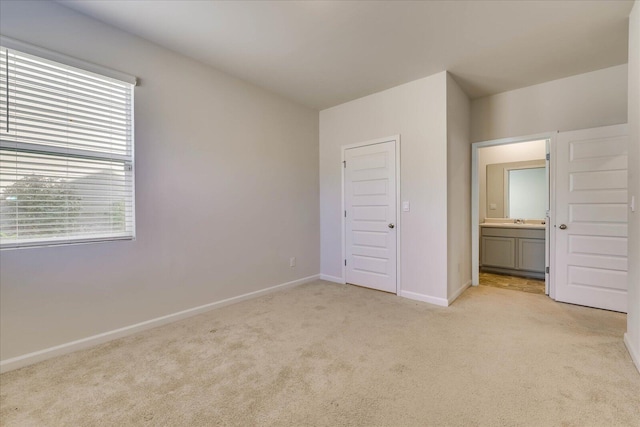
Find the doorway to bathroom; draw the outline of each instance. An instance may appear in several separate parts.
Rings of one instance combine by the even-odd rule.
[[[480,285],[480,269],[496,274],[521,273],[517,276],[526,276],[532,271],[545,280],[545,293],[557,301],[626,313],[628,301],[627,258],[628,209],[635,210],[635,200],[628,200],[627,181],[628,125],[622,124],[586,129],[550,133],[521,138],[510,138],[472,144],[472,285]],[[547,197],[544,223],[526,218],[526,214],[520,213],[513,217],[512,190],[506,188],[513,162],[518,169],[537,159],[526,160],[521,157],[490,157],[482,161],[482,153],[519,151],[540,140],[536,157],[540,158],[544,146]],[[502,175],[502,193],[494,194],[487,187],[494,180],[499,181]],[[535,189],[529,188],[518,192],[528,198],[537,193]],[[543,244],[544,248],[544,277],[540,273]],[[544,242],[540,230],[534,229],[544,226]],[[497,175],[490,173],[490,168],[498,168]]]
[[[549,238],[550,183],[549,152],[553,135],[541,135],[522,139],[508,139],[474,144],[472,159],[472,200],[473,284],[544,294],[550,294],[549,268],[550,251]]]

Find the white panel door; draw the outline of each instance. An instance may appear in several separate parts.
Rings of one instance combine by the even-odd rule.
[[[628,133],[626,124],[599,128],[560,133],[557,140],[556,185],[556,221],[555,225],[556,261],[556,300],[593,307],[623,312],[627,311],[627,156]]]
[[[396,293],[396,160],[395,141],[353,148],[345,150],[345,218],[346,282],[352,284],[390,292]]]

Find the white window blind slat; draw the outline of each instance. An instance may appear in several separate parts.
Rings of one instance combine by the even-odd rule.
[[[58,68],[47,71],[41,66],[25,66],[17,61],[10,55],[8,59],[9,68],[17,73],[10,73],[10,77],[16,81],[48,87],[62,87],[69,90],[72,97],[74,94],[82,96],[98,95],[126,99],[127,90],[120,84],[108,84],[110,85],[97,84],[93,81],[86,78],[76,78],[71,74],[63,69]],[[0,65],[0,73],[6,74],[7,66],[7,60],[5,63]]]
[[[46,245],[133,238],[135,234],[135,213],[133,159],[133,85],[5,48],[0,48],[0,166],[0,248]]]
[[[63,88],[70,93],[70,96],[101,96],[111,98],[119,98],[123,100],[127,99],[126,90],[119,85],[104,85],[96,84],[88,79],[76,78],[71,74],[61,69],[53,69],[47,72],[42,66],[26,66],[14,60],[9,56],[9,67],[17,73],[9,76],[17,83],[24,83],[27,85],[36,85],[42,87],[55,89],[58,88]],[[0,71],[6,73],[7,68],[5,64]]]
[[[69,126],[63,123],[45,122],[27,118],[22,118],[18,117],[13,125],[16,126],[16,132],[25,132],[29,131],[46,135],[57,134],[61,135],[57,138],[64,137],[81,142],[83,141],[88,142],[94,141],[121,145],[126,147],[129,132],[115,131],[111,133],[106,131],[97,131],[89,129],[85,129]]]
[[[24,142],[31,141],[46,145],[55,145],[69,147],[89,149],[94,148],[99,149],[96,151],[103,151],[100,149],[112,149],[115,151],[122,151],[126,149],[126,138],[117,135],[110,139],[102,136],[76,133],[63,128],[46,126],[30,125],[18,120],[15,125],[19,127],[15,131],[18,137],[14,139]]]
[[[23,106],[13,104],[13,114],[19,117],[28,117],[45,121],[49,121],[53,123],[64,123],[72,127],[76,127],[81,129],[110,130],[127,134],[131,134],[131,130],[127,125],[126,120],[119,121],[113,120],[103,120],[96,118],[83,117],[75,114],[71,120],[66,111],[54,110],[49,110],[39,107],[24,108]],[[6,103],[6,99],[0,95],[0,114],[4,117],[5,123],[7,114]]]
[[[101,108],[100,103],[94,102],[90,99],[68,97],[66,98],[61,97],[54,93],[40,92],[39,94],[30,88],[24,88],[16,87],[16,89],[11,91],[10,96],[11,103],[22,106],[24,104],[35,106],[42,103],[42,106],[54,111],[63,111],[71,113],[75,112],[80,115],[91,113],[92,117],[98,117],[105,116],[111,119],[127,120],[127,115],[120,110],[129,106],[128,102],[117,102],[117,100],[102,103],[105,108]],[[6,91],[1,94],[6,102]],[[9,81],[10,84],[14,83]]]
[[[29,86],[21,85],[10,78],[9,83],[13,85],[10,95],[12,100],[17,102],[30,100],[40,102],[49,102],[50,105],[59,105],[64,108],[74,108],[81,111],[101,112],[108,116],[123,113],[119,109],[127,105],[126,101],[121,101],[114,98],[106,100],[88,96],[84,97],[74,96],[69,93],[60,93],[42,86],[38,87],[33,85]]]

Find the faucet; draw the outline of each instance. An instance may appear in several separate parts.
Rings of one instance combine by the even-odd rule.
[[[518,219],[514,219],[514,224],[524,224],[525,222],[525,220],[521,218],[516,218]]]

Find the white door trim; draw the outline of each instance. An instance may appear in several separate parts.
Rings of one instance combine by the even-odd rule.
[[[555,201],[555,180],[553,172],[555,163],[554,164],[555,139],[558,131],[537,134],[525,136],[505,138],[472,143],[472,188],[471,203],[472,211],[471,215],[472,225],[472,286],[478,286],[479,282],[479,200],[478,151],[480,148],[539,140],[549,140],[550,161],[548,174],[550,179],[549,202],[549,224],[554,223]],[[555,239],[555,235],[553,227],[547,226],[551,234],[546,243],[547,248],[547,252],[552,263],[555,254],[554,245],[549,244]],[[552,274],[546,276],[549,288],[549,296],[553,298],[555,294],[555,288]],[[549,266],[552,272],[554,266],[550,264]]]
[[[401,176],[400,171],[400,134],[383,138],[379,138],[362,142],[345,145],[341,147],[341,229],[342,265],[342,283],[346,284],[346,266],[343,264],[346,259],[346,223],[344,213],[346,208],[345,203],[345,171],[344,167],[345,155],[345,151],[348,149],[389,142],[394,142],[396,162],[395,168],[396,178],[396,239],[396,295],[400,295],[402,289],[401,274],[401,231],[402,229],[401,222],[400,200],[401,200],[400,183]]]
[[[556,172],[557,168],[556,143],[556,139],[559,131],[556,131],[548,141],[547,152],[551,158],[548,163],[549,171],[548,177],[549,181],[549,211],[546,237],[547,241],[547,264],[551,272],[546,274],[547,284],[547,292],[549,297],[554,300],[556,299],[555,277],[556,267],[555,257],[556,253],[556,244],[555,246],[556,230],[555,226],[556,220]]]

